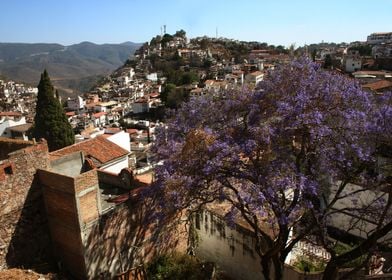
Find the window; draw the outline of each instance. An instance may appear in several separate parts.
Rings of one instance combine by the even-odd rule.
[[[4,168],[4,172],[5,174],[9,174],[9,175],[13,174],[12,166],[10,165]]]

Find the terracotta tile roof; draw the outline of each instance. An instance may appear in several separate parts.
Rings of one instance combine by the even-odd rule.
[[[73,111],[69,112],[66,112],[66,116],[70,116],[68,117],[72,116],[75,116],[76,113]]]
[[[50,153],[49,156],[51,161],[62,157],[69,154],[82,151],[86,157],[92,158],[96,160],[101,165],[122,157],[130,153],[126,150],[108,140],[105,137],[99,136],[98,137],[78,143]]]
[[[6,116],[19,117],[23,115],[19,112],[0,112],[0,116]]]
[[[94,119],[95,118],[98,118],[102,116],[108,114],[105,112],[100,112],[93,114]]]
[[[378,91],[376,90],[381,90],[389,88],[392,88],[392,81],[385,80],[381,80],[376,82],[370,83],[363,85],[363,88],[367,88],[371,90]]]
[[[256,71],[251,73],[248,75],[255,76],[259,76],[264,74],[264,73],[260,71]]]

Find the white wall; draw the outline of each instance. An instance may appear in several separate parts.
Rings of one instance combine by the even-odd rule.
[[[346,60],[345,65],[345,71],[348,72],[354,72],[360,70],[361,70],[361,59],[356,59],[348,57]]]
[[[127,168],[129,167],[128,162],[128,156],[124,156],[124,157],[112,163],[103,166],[99,169],[109,172],[111,172],[117,174],[119,174],[120,173],[122,169]]]
[[[1,118],[0,116],[0,137],[9,137],[12,135],[4,134],[7,128],[18,125],[25,124],[26,124],[26,122],[25,117],[21,117],[20,119],[15,121],[15,120],[8,119],[6,118]]]
[[[123,131],[121,131],[107,138],[107,140],[108,140],[116,144],[129,152],[131,151],[130,144],[130,134]]]
[[[234,279],[243,280],[263,279],[259,258],[253,249],[255,244],[252,238],[248,235],[234,228],[234,229],[227,226],[224,220],[213,214],[207,211],[203,211],[199,216],[200,220],[200,227],[198,228],[199,223],[196,223],[196,216],[194,219],[197,234],[200,240],[199,245],[195,251],[196,255],[202,259],[216,263],[225,273]]]
[[[366,238],[369,233],[376,227],[376,219],[374,216],[379,216],[379,211],[373,209],[373,215],[371,211],[366,211],[366,213],[356,213],[353,216],[352,211],[348,210],[347,211],[334,214],[329,221],[329,225],[350,233],[351,234],[361,237]],[[347,208],[363,208],[369,205],[376,206],[375,199],[381,196],[386,200],[388,195],[382,192],[366,190],[362,191],[363,187],[352,184],[348,184],[341,195],[347,195],[356,192],[356,193],[346,198],[338,200],[335,204],[333,208],[337,210]],[[379,240],[381,241],[387,238],[392,238],[392,232]],[[334,186],[334,188],[330,195],[330,201],[333,197],[337,186]],[[392,214],[392,210],[388,216],[389,218]],[[357,204],[354,203],[356,200]]]

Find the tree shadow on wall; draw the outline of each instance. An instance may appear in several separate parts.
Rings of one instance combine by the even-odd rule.
[[[92,229],[87,239],[86,254],[88,260],[86,264],[87,268],[91,273],[90,277],[94,276],[98,279],[108,279],[116,276],[119,279],[140,279],[134,273],[139,274],[145,264],[158,253],[169,251],[173,249],[177,245],[175,240],[165,238],[163,241],[159,223],[156,222],[155,214],[155,201],[144,197],[141,190],[149,186],[140,186],[129,193],[129,199],[121,204],[111,211],[105,214],[100,216],[99,221]]]
[[[49,230],[45,206],[41,189],[38,183],[38,177],[36,174],[25,199],[22,209],[13,213],[12,214],[16,224],[8,249],[6,257],[6,260],[8,267],[28,268],[40,273],[46,273],[55,271],[56,268],[53,256]],[[19,216],[18,218],[14,216]]]

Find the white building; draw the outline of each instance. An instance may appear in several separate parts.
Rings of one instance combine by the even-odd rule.
[[[260,82],[262,81],[264,77],[264,73],[260,71],[257,71],[250,73],[245,76],[247,82],[255,86]]]
[[[146,79],[151,81],[156,82],[158,81],[158,78],[157,73],[151,73],[146,75]]]
[[[374,33],[370,34],[367,38],[367,43],[370,44],[376,44],[392,42],[392,32],[380,32],[378,33]]]
[[[78,96],[75,98],[68,98],[67,103],[67,108],[71,110],[76,111],[83,109],[86,104],[85,100],[82,97]]]
[[[385,58],[392,57],[392,43],[388,44],[384,44],[376,45],[372,47],[372,54],[373,58]]]
[[[131,151],[131,142],[129,133],[122,131],[113,134],[107,132],[109,131],[105,130],[105,134],[112,134],[106,138],[108,140],[114,143],[129,152]]]
[[[18,112],[0,112],[0,137],[6,137],[11,138],[11,134],[9,130],[10,127],[13,127],[19,125],[26,124],[26,122],[25,117],[24,117]]]
[[[100,102],[94,106],[94,111],[97,112],[111,112],[111,108],[112,109],[118,106],[118,102],[114,101],[109,101],[107,102]]]
[[[120,173],[122,169],[129,167],[129,162],[128,157],[130,153],[129,150],[124,149],[118,145],[103,136],[99,136],[94,138],[71,145],[59,150],[50,153],[50,160],[53,161],[76,152],[83,152],[84,158],[88,161],[92,168],[97,168],[101,170],[113,173],[118,174]]]
[[[342,65],[345,71],[350,73],[355,72],[360,70],[362,66],[362,61],[359,51],[355,51],[351,50],[343,57],[342,61]]]
[[[142,113],[150,111],[149,110],[149,105],[147,100],[139,100],[132,104],[132,110],[134,114]]]

